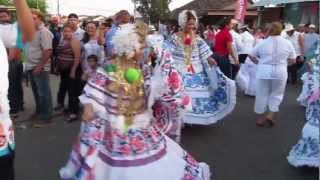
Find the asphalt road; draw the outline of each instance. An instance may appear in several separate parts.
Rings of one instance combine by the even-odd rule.
[[[182,146],[192,154],[197,160],[206,162],[210,165],[213,172],[213,179],[218,180],[316,180],[318,176],[318,169],[306,168],[293,168],[287,163],[286,156],[291,148],[297,141],[300,137],[302,128],[305,122],[305,111],[295,100],[299,92],[300,87],[289,85],[278,119],[278,125],[274,128],[259,128],[255,126],[255,117],[253,113],[253,105],[254,99],[238,93],[237,106],[233,113],[222,121],[215,125],[203,127],[197,126],[187,126],[183,130]],[[30,121],[20,122],[26,119],[34,112],[33,98],[29,87],[25,89],[25,103],[26,110],[19,119],[16,132],[17,151],[16,152],[16,180],[58,180],[58,170],[67,160],[73,142],[79,130],[79,122],[71,124],[65,124],[62,120],[66,117],[58,116],[54,118],[55,125],[51,127],[42,129],[35,129],[30,127]],[[57,92],[57,78],[53,77],[51,82],[53,90],[54,100]]]

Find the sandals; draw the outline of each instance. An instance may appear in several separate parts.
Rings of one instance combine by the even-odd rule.
[[[16,121],[19,117],[19,113],[12,113],[10,114],[10,118],[12,121]]]
[[[267,125],[271,125],[269,126],[273,127],[277,124],[276,123],[274,119],[272,119],[265,117],[266,118],[260,117],[262,118],[258,118],[256,122],[256,125],[262,127],[266,126]]]
[[[258,118],[256,121],[256,125],[261,127],[265,126],[267,122],[266,118],[262,117]]]
[[[63,105],[59,105],[55,107],[54,106],[54,111],[61,111],[65,108],[64,107]]]
[[[267,123],[272,127],[274,127],[276,123],[275,123],[274,119],[266,118]]]
[[[70,114],[69,117],[64,121],[67,123],[71,123],[78,120],[78,116],[75,114]]]

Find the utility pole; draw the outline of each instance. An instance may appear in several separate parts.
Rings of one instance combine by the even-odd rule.
[[[57,0],[57,14],[60,18],[60,0]]]
[[[136,17],[136,0],[133,1],[134,5],[134,17]]]

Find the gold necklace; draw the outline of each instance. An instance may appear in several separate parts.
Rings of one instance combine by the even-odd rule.
[[[180,37],[180,41],[183,47],[185,59],[185,61],[188,71],[190,70],[188,69],[192,69],[193,71],[192,60],[191,62],[192,58],[192,53],[195,46],[195,42],[194,38],[195,39],[193,35],[184,35],[184,33],[181,33]]]

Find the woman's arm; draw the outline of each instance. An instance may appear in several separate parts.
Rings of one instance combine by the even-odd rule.
[[[211,57],[209,57],[208,60],[209,65],[212,67],[213,66],[217,66],[217,64],[216,60]]]
[[[74,79],[76,75],[76,71],[80,63],[81,52],[81,48],[80,41],[74,38],[75,39],[71,40],[71,47],[73,51],[74,55],[74,62],[71,70],[70,77]]]
[[[36,31],[35,32],[35,28],[33,20],[32,15],[26,1],[24,0],[15,0],[13,1],[16,7],[19,25],[23,33],[24,37],[26,41],[31,41],[33,38]]]
[[[299,50],[301,50],[300,54],[301,52],[301,56],[300,59],[301,57],[300,61],[303,61],[304,59],[304,48],[305,50],[304,42],[304,38],[300,33],[299,38],[299,45],[301,49]]]
[[[82,120],[86,122],[91,122],[89,121],[93,120],[94,116],[94,110],[92,104],[84,104],[82,119]]]

